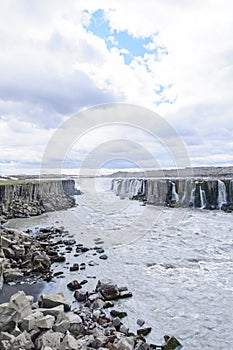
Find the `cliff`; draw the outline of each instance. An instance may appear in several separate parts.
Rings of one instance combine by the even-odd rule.
[[[75,188],[75,181],[70,179],[65,180],[53,180],[38,182],[17,182],[17,181],[0,185],[0,215],[6,216],[8,218],[36,216],[45,212],[64,209],[74,206],[75,202],[73,195],[79,194]]]
[[[116,195],[122,198],[138,199],[146,202],[150,204],[160,205],[188,207],[207,209],[214,209],[233,210],[233,179],[206,179],[204,180],[196,179],[145,179],[125,178],[123,179],[116,179],[112,180],[112,189]]]

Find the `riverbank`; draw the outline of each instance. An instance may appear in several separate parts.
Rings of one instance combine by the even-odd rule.
[[[18,286],[19,291],[11,296],[8,303],[0,304],[1,319],[0,324],[0,348],[4,350],[11,349],[44,349],[47,345],[48,349],[107,349],[112,350],[155,349],[174,350],[181,344],[173,337],[165,337],[164,345],[147,344],[145,337],[151,331],[151,327],[142,327],[146,321],[139,319],[137,334],[132,334],[120,319],[128,315],[125,311],[114,310],[114,301],[123,300],[132,297],[132,293],[128,291],[126,287],[118,287],[112,280],[99,281],[93,291],[87,288],[88,280],[71,280],[66,287],[72,294],[70,300],[66,299],[63,294],[43,294],[33,303],[34,299],[32,295],[26,295],[21,289],[22,284],[34,283],[40,279],[50,281],[54,278],[62,277],[64,271],[54,272],[52,268],[55,263],[65,263],[69,254],[73,252],[74,257],[83,256],[89,252],[94,256],[98,255],[99,262],[109,259],[101,245],[103,242],[99,239],[95,240],[95,246],[91,248],[75,241],[63,227],[44,227],[22,233],[14,229],[2,229],[2,250],[4,254],[3,275],[5,284]],[[87,263],[77,263],[69,264],[69,271],[78,277],[79,270],[85,270],[87,265],[91,267],[99,264],[92,260]],[[118,303],[116,307],[124,307]],[[71,310],[71,305],[75,306]],[[106,312],[106,308],[111,310]]]

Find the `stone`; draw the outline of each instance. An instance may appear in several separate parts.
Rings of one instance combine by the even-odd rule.
[[[17,311],[19,316],[18,319],[21,319],[29,315],[32,311],[32,306],[31,308],[33,298],[30,297],[28,298],[23,291],[20,291],[10,297],[9,306],[10,307]]]
[[[64,305],[64,309],[65,311],[69,311],[71,306],[71,302],[65,299],[63,294],[62,293],[58,294],[43,294],[40,296],[38,301],[39,307],[46,308],[52,308],[60,305]]]
[[[85,302],[87,300],[88,296],[88,292],[84,291],[76,291],[74,294],[75,299],[79,302]]]
[[[42,312],[44,316],[45,315],[51,315],[55,317],[56,319],[60,313],[64,312],[64,305],[62,304],[63,305],[59,305],[55,307],[47,309],[48,308],[41,308],[37,310],[41,312]]]
[[[74,281],[69,282],[67,285],[68,288],[72,291],[79,289],[83,288],[82,287],[82,285],[76,280],[72,280]]]
[[[4,248],[3,246],[3,252],[6,258],[11,259],[11,258],[15,258],[15,253],[13,249],[9,247],[8,248]]]
[[[8,269],[3,273],[4,281],[5,283],[14,282],[15,282],[21,279],[24,275],[23,273],[14,269]]]
[[[78,263],[74,263],[70,268],[70,271],[78,271],[79,269],[79,264]]]
[[[122,311],[112,310],[111,309],[110,314],[112,317],[116,317],[123,318],[127,316],[127,313]]]
[[[138,340],[136,345],[134,349],[137,350],[150,350],[150,349],[152,350],[153,348],[154,347],[150,347],[146,342],[142,340]],[[155,350],[157,347],[156,345]]]
[[[145,323],[145,321],[141,319],[139,319],[138,318],[137,323],[141,328]]]
[[[83,326],[81,317],[78,315],[70,312],[66,314],[69,320],[70,324],[70,326],[69,331],[75,335],[79,335],[82,334],[83,330]]]
[[[14,250],[15,254],[15,258],[19,259],[20,258],[24,257],[25,255],[25,250],[24,246],[20,245],[13,245],[12,248]]]
[[[4,303],[0,305],[0,316],[1,314],[0,321],[0,332],[3,331],[7,331],[11,332],[15,327],[17,319],[17,311],[11,307],[10,307],[8,303]]]
[[[104,255],[99,256],[99,259],[106,260],[108,259],[108,256],[106,254],[102,254]]]
[[[128,329],[125,325],[122,324],[120,327],[119,331],[124,334],[127,335],[128,335],[129,331],[129,327]]]
[[[22,350],[20,349],[26,350],[30,350],[34,348],[34,346],[31,339],[30,335],[25,331],[19,335],[16,337],[15,337],[13,342],[12,343],[12,350]]]
[[[125,338],[121,338],[116,344],[116,349],[119,350],[133,350],[134,348],[134,339],[130,338],[132,337],[129,337]]]
[[[147,327],[147,328],[138,329],[137,331],[137,335],[147,336],[151,331],[153,329],[151,327]]]
[[[97,284],[96,291],[98,291],[101,293],[105,300],[111,300],[118,299],[120,295],[119,290],[116,284],[114,284],[112,280],[108,279],[106,280],[99,280]]]
[[[119,328],[121,325],[121,321],[119,317],[114,317],[112,321],[112,324],[115,328]]]
[[[74,350],[78,349],[78,344],[76,339],[68,332],[67,333],[62,342],[59,348],[59,350],[67,350],[74,349]]]
[[[38,311],[37,311],[23,318],[19,324],[21,330],[29,332],[36,327],[37,320],[43,318],[44,316],[42,312]]]
[[[126,291],[122,291],[122,293],[121,291],[119,297],[123,299],[124,298],[128,298],[133,296],[134,295],[130,292]]]
[[[55,317],[50,315],[47,315],[43,317],[38,319],[36,323],[36,327],[40,328],[41,329],[51,329],[53,326],[55,321]]]
[[[45,332],[44,332],[36,339],[35,343],[37,348],[39,349],[43,349],[47,346],[48,347],[50,347],[55,350],[60,348],[61,339],[62,340],[64,335],[60,333],[56,332],[51,331],[53,330],[49,330]]]
[[[66,333],[69,329],[70,327],[70,323],[68,319],[64,319],[60,320],[61,321],[55,323],[53,327],[53,330],[56,332],[62,333]]]
[[[180,349],[182,345],[181,344],[176,338],[172,336],[172,337],[165,335],[164,337],[165,341],[165,345],[164,343],[161,348],[163,349],[161,350],[175,350],[179,347]]]
[[[7,248],[11,247],[12,243],[12,241],[6,237],[2,236],[1,238],[1,242],[2,248]]]

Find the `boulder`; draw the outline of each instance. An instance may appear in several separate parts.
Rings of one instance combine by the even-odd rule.
[[[57,293],[59,294],[43,294],[40,296],[38,301],[39,307],[44,308],[52,308],[61,305],[63,305],[65,311],[69,311],[71,307],[71,302],[64,298],[64,295],[61,293]]]
[[[76,339],[68,332],[67,333],[62,342],[59,348],[59,350],[65,350],[74,349],[78,349],[78,344]]]
[[[40,328],[41,329],[51,329],[53,326],[55,321],[55,317],[50,315],[45,315],[47,316],[43,316],[43,317],[38,319],[36,323],[36,327]]]
[[[37,311],[25,317],[20,321],[19,326],[22,331],[26,331],[29,332],[33,329],[37,327],[36,326],[38,319],[40,319],[44,317],[43,313],[39,311]]]
[[[45,347],[49,347],[53,349],[59,349],[60,347],[61,340],[62,340],[64,335],[60,333],[56,332],[51,331],[53,330],[49,330],[45,332],[44,332],[36,339],[35,343],[37,348],[40,349],[44,349]]]
[[[9,307],[13,309],[18,313],[18,317],[17,321],[27,316],[32,312],[32,308],[31,306],[33,301],[33,297],[28,296],[27,297],[23,291],[20,291],[10,297],[9,306]]]
[[[112,300],[117,299],[120,297],[120,293],[118,288],[116,284],[114,284],[112,280],[108,279],[104,280],[99,280],[97,284],[96,291],[98,291],[101,293],[105,300]]]
[[[80,316],[71,312],[70,311],[67,315],[70,323],[70,326],[69,331],[73,334],[77,336],[83,333],[83,327],[82,320]]]
[[[135,343],[133,338],[132,337],[129,337],[125,338],[121,338],[115,345],[117,350],[133,350],[134,348],[134,343]]]

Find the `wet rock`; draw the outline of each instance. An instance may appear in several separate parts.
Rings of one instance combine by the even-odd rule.
[[[70,268],[70,271],[78,271],[79,269],[79,264],[78,263],[74,263]]]
[[[112,280],[108,279],[109,280],[99,280],[97,284],[96,291],[98,291],[101,293],[105,300],[113,300],[118,299],[120,295],[119,290],[116,284],[114,284]]]
[[[56,306],[62,305],[64,306],[64,310],[66,311],[70,310],[71,304],[71,302],[65,299],[63,294],[61,293],[59,294],[43,294],[40,296],[38,301],[39,307],[46,308],[52,308]]]
[[[116,349],[119,350],[133,350],[134,348],[134,343],[135,343],[133,338],[131,337],[127,337],[129,338],[122,338],[114,345],[116,345]]]
[[[111,309],[110,314],[112,317],[119,317],[120,319],[126,317],[127,315],[127,313],[122,311],[112,310]]]
[[[181,344],[180,343],[175,337],[171,336],[171,337],[167,335],[164,336],[165,342],[166,343],[162,345],[162,350],[176,350],[178,347],[181,348]]]
[[[99,259],[106,260],[108,259],[108,256],[105,254],[104,254],[100,256]]]
[[[76,280],[72,280],[74,281],[69,282],[67,285],[68,288],[72,291],[79,289],[83,288],[82,287],[82,285]]]
[[[66,260],[65,256],[61,255],[56,255],[58,256],[52,256],[51,258],[53,262],[65,262]]]
[[[24,273],[16,270],[14,269],[7,269],[7,271],[3,273],[4,281],[5,283],[14,282],[20,281],[24,275]]]
[[[123,299],[124,298],[128,298],[133,296],[133,294],[132,293],[127,291],[123,291],[122,293],[121,291],[119,297]]]
[[[87,300],[88,296],[88,292],[82,291],[76,291],[74,294],[75,299],[79,302],[85,302]]]
[[[151,327],[147,327],[147,328],[138,329],[137,331],[137,335],[144,336],[146,336],[151,332],[152,328]]]
[[[145,323],[145,321],[141,319],[139,319],[138,318],[137,323],[141,328]]]

